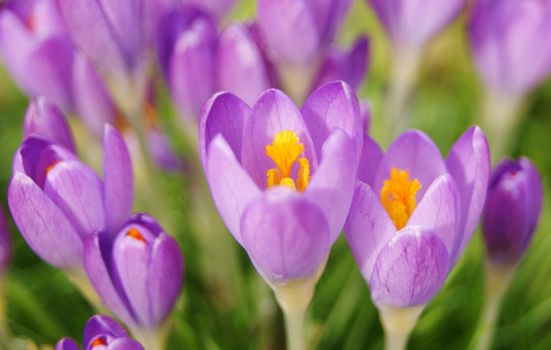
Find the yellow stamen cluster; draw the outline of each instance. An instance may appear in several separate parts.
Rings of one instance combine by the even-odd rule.
[[[297,191],[302,192],[306,190],[310,177],[310,165],[308,159],[304,157],[300,157],[304,150],[304,146],[295,132],[288,130],[284,130],[276,134],[273,139],[272,144],[266,146],[266,155],[272,159],[277,167],[267,170],[267,187],[270,188],[277,185],[281,186],[285,186]],[[299,165],[296,181],[291,177],[292,169],[295,162]]]
[[[406,225],[416,206],[416,193],[421,189],[421,185],[417,179],[410,179],[407,171],[402,169],[392,168],[391,171],[390,178],[384,181],[380,194],[381,203],[389,215],[395,226],[398,230],[402,228]]]

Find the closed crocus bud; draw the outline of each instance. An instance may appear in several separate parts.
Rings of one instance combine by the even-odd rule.
[[[57,5],[54,1],[46,0],[26,0],[22,1],[11,1],[0,9],[0,55],[13,78],[25,93],[33,97],[44,96],[64,110],[69,111],[73,109],[71,69],[74,52],[73,46],[61,19]]]
[[[143,346],[131,338],[124,328],[115,321],[109,317],[104,315],[95,315],[88,320],[84,329],[83,342],[83,350],[144,350]],[[78,350],[80,349],[76,342],[69,338],[64,338],[56,344],[55,350]]]
[[[215,91],[216,78],[215,71],[217,38],[217,28],[213,20],[208,16],[193,8],[186,7],[177,9],[166,14],[161,23],[158,45],[159,60],[167,81],[172,98],[183,118],[187,120],[197,121],[203,102]]]
[[[538,171],[529,159],[522,157],[517,160],[504,159],[495,168],[489,185],[488,194],[482,220],[482,226],[486,248],[490,260],[495,264],[515,264],[521,259],[531,240],[538,223],[541,212],[543,189]]]
[[[121,135],[112,126],[106,126],[104,137],[104,177],[102,181],[92,169],[80,161],[77,156],[62,146],[41,138],[33,136],[26,139],[15,154],[13,165],[13,173],[8,192],[8,203],[14,220],[23,236],[32,249],[44,260],[54,266],[68,270],[78,270],[82,268],[83,240],[92,233],[99,230],[116,233],[130,213],[133,195],[133,186],[132,169],[129,155]]]
[[[128,219],[111,243],[101,232],[87,238],[84,256],[85,268],[92,283],[105,305],[118,317],[139,334],[143,329],[155,332],[161,326],[173,307],[182,287],[184,268],[183,255],[176,241],[165,232],[155,219],[145,214],[138,214]]]
[[[378,145],[366,136],[360,166],[359,181],[344,231],[353,254],[370,289],[372,298],[379,309],[384,328],[389,339],[398,334],[407,337],[424,307],[440,289],[466,247],[476,227],[484,204],[490,172],[489,152],[485,136],[479,128],[473,127],[465,132],[454,145],[445,161],[435,144],[424,134],[418,131],[406,131],[392,143],[386,153],[382,153]],[[405,328],[398,330],[394,327],[401,318],[407,319],[403,324]]]
[[[62,146],[75,153],[75,147],[70,128],[63,113],[54,105],[41,96],[33,100],[27,109],[24,121],[23,134],[25,138],[33,135],[44,138]]]
[[[11,253],[11,241],[7,219],[5,218],[2,207],[0,210],[0,280],[4,274],[10,261]]]

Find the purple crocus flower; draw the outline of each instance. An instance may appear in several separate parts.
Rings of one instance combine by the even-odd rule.
[[[82,268],[83,240],[93,232],[100,230],[115,233],[130,214],[133,195],[133,185],[132,168],[128,151],[121,135],[112,127],[107,124],[104,134],[104,177],[102,182],[94,170],[81,162],[74,153],[62,146],[40,137],[33,136],[26,138],[16,153],[13,162],[13,173],[8,192],[8,203],[15,222],[23,236],[32,249],[44,260],[56,267],[69,270]]]
[[[326,258],[344,223],[352,197],[359,152],[362,145],[360,108],[353,90],[343,82],[335,82],[321,87],[309,97],[300,111],[283,92],[273,89],[267,90],[251,108],[232,93],[217,93],[205,104],[200,125],[200,142],[201,158],[214,201],[228,229],[247,252],[260,275],[272,285],[314,276]]]
[[[0,207],[0,279],[4,275],[9,263],[11,256],[11,241],[7,219],[5,218],[3,209]]]
[[[31,102],[26,112],[24,121],[23,132],[24,137],[36,136],[44,138],[54,143],[62,146],[74,153],[76,151],[71,131],[63,113],[54,105],[49,102],[43,97],[39,97]]]
[[[87,321],[84,331],[83,344],[83,350],[144,350],[143,346],[131,338],[125,329],[115,321],[109,317],[104,315],[95,315]],[[63,338],[55,345],[55,350],[81,350],[75,341],[69,338]]]
[[[232,7],[235,1],[233,0],[175,0],[176,2],[180,1],[181,3],[195,6],[209,13],[218,18],[223,17]]]
[[[486,247],[490,260],[497,264],[513,264],[519,261],[531,241],[534,232],[537,226],[541,212],[543,189],[538,171],[529,159],[522,157],[517,160],[503,159],[495,168],[490,181],[486,203],[482,219],[482,228]]]
[[[44,96],[66,111],[73,109],[71,68],[74,52],[73,46],[61,19],[58,8],[55,2],[48,0],[20,0],[9,2],[0,9],[0,55],[15,81],[25,93],[33,97]]]
[[[495,91],[511,95],[523,95],[542,81],[551,73],[551,42],[548,37],[551,32],[551,2],[547,0],[478,0],[472,12],[469,24],[469,31],[473,52],[478,69],[484,80],[485,84]]]
[[[130,327],[137,328],[154,329],[161,325],[171,311],[182,286],[184,267],[183,255],[176,241],[168,235],[164,231],[154,218],[144,214],[137,214],[126,221],[112,241],[101,232],[93,234],[86,240],[84,254],[84,262],[86,271],[92,284],[107,307]]]
[[[450,0],[446,1],[434,0],[368,0],[382,23],[390,38],[394,46],[417,50],[423,47],[428,41],[445,27],[456,17],[466,1],[464,0]]]
[[[384,155],[377,144],[366,136],[359,171],[359,181],[345,228],[346,237],[365,280],[369,283],[373,300],[379,306],[406,307],[426,304],[438,291],[466,247],[475,229],[483,208],[490,171],[489,152],[485,136],[478,127],[472,127],[465,132],[454,145],[447,159],[443,160],[437,147],[426,135],[418,131],[405,132],[394,141]]]

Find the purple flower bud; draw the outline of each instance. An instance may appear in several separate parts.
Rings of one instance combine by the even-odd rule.
[[[161,325],[171,311],[180,291],[182,285],[184,269],[183,255],[176,241],[164,232],[157,222],[151,217],[144,214],[138,214],[128,220],[112,242],[102,233],[97,233],[89,237],[86,241],[84,255],[85,268],[92,284],[108,308],[128,325],[132,327],[136,326],[148,329],[153,329]]]
[[[444,160],[435,144],[424,134],[418,131],[408,131],[396,139],[384,154],[376,143],[366,136],[360,163],[359,180],[345,228],[346,237],[364,278],[369,284],[374,303],[400,307],[421,305],[430,301],[442,286],[451,270],[457,262],[475,230],[484,204],[490,172],[489,153],[486,139],[480,128],[474,127],[467,130],[453,146],[448,158]]]
[[[14,79],[24,92],[32,97],[44,96],[67,112],[73,109],[71,68],[74,54],[74,48],[66,32],[55,1],[46,0],[33,0],[31,1],[11,1],[0,9],[0,55]]]
[[[104,315],[95,315],[89,319],[85,326],[83,340],[83,350],[90,350],[100,349],[105,350],[144,350],[144,348],[136,341],[131,338],[124,328],[115,321],[109,317]],[[55,350],[80,350],[76,342],[69,338],[64,338],[56,344]]]
[[[371,4],[393,43],[394,46],[404,47],[412,49],[418,49],[425,45],[427,41],[437,34],[453,20],[458,14],[460,10],[465,4],[465,0],[420,0],[416,1],[406,0],[369,0],[370,5]]]
[[[551,42],[548,37],[551,32],[551,2],[547,0],[479,0],[476,4],[471,16],[469,24],[469,31],[472,48],[476,63],[486,85],[499,92],[513,94],[522,94],[527,92],[547,77],[551,72]]]
[[[0,280],[4,274],[10,261],[11,253],[11,240],[9,230],[8,223],[4,215],[3,209],[0,207]]]
[[[353,192],[358,163],[358,156],[362,146],[362,130],[359,104],[353,90],[343,82],[335,82],[321,87],[308,98],[301,110],[282,92],[274,89],[265,91],[252,108],[231,93],[217,93],[205,104],[200,125],[200,142],[201,158],[214,201],[228,229],[247,252],[260,275],[270,283],[283,283],[293,280],[312,277],[316,274],[341,230],[348,211]]]
[[[44,139],[33,136],[26,139],[15,154],[13,165],[13,174],[8,191],[8,203],[15,222],[27,242],[40,257],[52,265],[64,269],[82,268],[83,240],[94,231],[102,231],[116,233],[130,213],[133,195],[133,186],[132,169],[129,154],[121,135],[112,126],[106,126],[104,137],[104,177],[103,182],[91,168],[81,162],[72,152],[61,146]]]
[[[45,98],[40,97],[33,100],[26,111],[23,130],[23,134],[25,138],[32,136],[36,136],[44,138],[54,143],[62,146],[74,153],[76,151],[70,128],[62,112],[54,105],[48,102]]]
[[[539,174],[534,165],[526,157],[522,157],[517,160],[503,159],[495,168],[489,186],[487,198],[482,221],[482,227],[487,251],[490,259],[499,264],[517,263],[522,257],[524,252],[530,243],[534,232],[537,226],[541,212],[543,191]]]

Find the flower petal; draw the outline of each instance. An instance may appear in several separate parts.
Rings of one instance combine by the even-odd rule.
[[[83,343],[85,347],[89,345],[93,338],[99,335],[106,334],[113,338],[125,337],[129,337],[129,336],[125,329],[121,326],[115,321],[111,318],[105,315],[95,315],[87,321],[84,329],[83,336]]]
[[[425,304],[435,295],[445,282],[448,273],[449,261],[448,253],[444,243],[432,230],[416,226],[406,226],[384,247],[377,258],[374,270],[369,282],[372,298],[375,303],[382,303],[396,307],[405,307]]]
[[[363,182],[370,186],[374,186],[375,177],[379,165],[384,156],[384,155],[379,145],[369,136],[367,132],[364,132],[363,149],[361,154],[360,159],[358,170],[358,179]]]
[[[330,247],[329,227],[324,214],[317,206],[294,191],[279,187],[270,190],[250,204],[245,212],[241,221],[241,229],[244,247],[259,273],[270,282],[282,283],[291,280],[309,277],[315,274],[321,264],[328,254]]]
[[[360,182],[356,185],[356,189],[349,214],[344,229],[345,235],[354,257],[366,282],[370,279],[372,274],[376,259],[382,249],[396,233],[395,227],[388,215],[380,203],[379,198],[368,185]]]
[[[125,142],[122,136],[115,128],[110,125],[106,124],[104,130],[103,146],[104,150],[103,168],[104,172],[104,192],[107,226],[107,231],[112,233],[117,232],[120,227],[129,216],[132,208],[134,192],[134,186],[132,164],[129,152]]]
[[[206,174],[210,189],[217,209],[229,230],[237,241],[242,244],[240,225],[241,217],[248,204],[262,193],[236,158],[230,147],[223,137],[220,135],[214,138],[210,145],[207,160]]]
[[[454,260],[451,261],[454,265],[468,243],[478,223],[485,202],[490,174],[490,157],[487,140],[481,129],[477,127],[471,127],[459,138],[453,146],[446,160],[446,164],[450,173],[454,178],[458,186],[461,197],[462,218],[459,229],[462,236],[461,243]]]
[[[55,345],[55,346],[54,350],[80,350],[79,346],[78,345],[73,339],[66,337],[62,339]]]
[[[42,190],[36,185],[32,179],[22,173],[15,173],[11,181],[8,191],[8,203],[15,222],[30,247],[43,259],[53,266],[60,268],[77,268],[82,266],[82,252],[83,246],[81,238],[66,216]]]
[[[144,350],[143,346],[136,341],[130,338],[120,338],[115,340],[109,344],[109,350]]]

